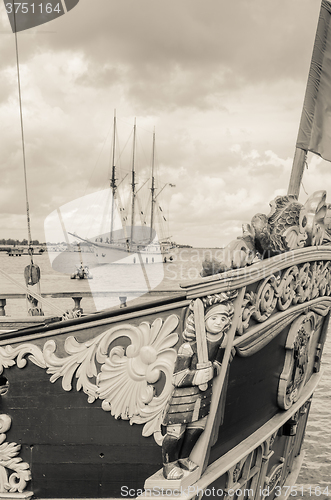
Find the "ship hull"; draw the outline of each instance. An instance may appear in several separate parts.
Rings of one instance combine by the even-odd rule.
[[[28,471],[23,492],[33,492],[36,498],[114,498],[138,496],[146,490],[147,494],[168,487],[172,493],[166,497],[178,497],[177,490],[182,488],[182,498],[195,498],[198,488],[220,490],[226,498],[232,490],[252,490],[251,498],[273,498],[282,494],[295,475],[301,459],[301,449],[312,396],[320,376],[320,362],[328,327],[331,293],[330,248],[297,250],[239,270],[197,281],[184,287],[182,295],[142,305],[53,324],[36,326],[2,334],[0,357],[3,370],[2,383],[8,383],[0,398],[2,418],[11,422],[2,431],[7,442],[22,445],[17,454]],[[172,374],[177,353],[184,341],[183,334],[192,302],[218,299],[224,295],[233,302],[235,311],[241,311],[236,321],[233,348],[235,352],[221,386],[221,396],[217,396],[217,377],[213,387],[213,397],[207,427],[192,452],[205,457],[197,472],[186,473],[180,482],[163,479],[161,444],[165,428],[161,425],[164,409],[159,401],[170,398]],[[148,375],[148,367],[160,370],[159,377]],[[144,397],[135,382],[137,378],[144,383]],[[211,428],[208,440],[204,439],[209,423]]]
[[[109,234],[103,234],[97,237],[93,243],[94,252],[99,264],[104,264],[133,265],[142,266],[166,262],[168,259],[172,260],[171,252],[172,248],[170,244],[163,244],[159,242],[155,231],[151,232],[151,228],[144,226],[135,226],[132,234],[131,227],[112,232],[112,242],[109,242]]]

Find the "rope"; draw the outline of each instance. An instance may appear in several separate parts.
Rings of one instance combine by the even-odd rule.
[[[62,309],[46,299],[37,293],[22,285],[0,268],[0,274],[1,274],[12,283],[22,290],[26,293],[30,295],[34,298],[46,305],[55,311],[61,314],[61,316],[66,313],[62,310]]]
[[[308,197],[308,194],[306,190],[302,181],[301,180],[301,185],[303,189],[303,190]]]
[[[13,15],[14,23],[15,48],[16,56],[17,75],[18,83],[18,88],[19,104],[20,114],[21,134],[22,148],[23,160],[24,180],[25,188],[26,210],[27,218],[28,240],[28,245],[30,248],[32,242],[31,233],[30,214],[29,207],[28,194],[27,183],[26,162],[25,149],[24,132],[22,110],[21,90],[20,77],[19,63],[18,50],[18,45],[16,27],[16,20],[14,4],[14,0],[12,0]],[[30,253],[31,263],[33,263],[32,253]]]

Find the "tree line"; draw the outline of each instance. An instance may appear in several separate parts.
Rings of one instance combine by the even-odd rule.
[[[10,239],[0,239],[0,245],[28,245],[28,240],[24,239],[22,241],[9,238]],[[37,240],[32,240],[31,243],[33,245],[40,245],[41,243]]]

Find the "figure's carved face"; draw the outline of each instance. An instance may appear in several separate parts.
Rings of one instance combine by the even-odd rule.
[[[219,312],[218,312],[206,319],[205,323],[206,331],[213,334],[217,334],[223,331],[225,327],[229,324],[230,320],[227,314]]]

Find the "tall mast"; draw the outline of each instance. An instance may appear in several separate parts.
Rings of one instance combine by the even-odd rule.
[[[112,160],[112,175],[111,179],[110,186],[112,190],[112,200],[111,217],[110,238],[110,244],[113,240],[113,236],[114,218],[115,204],[116,188],[117,190],[116,182],[116,178],[115,157],[115,152],[116,130],[116,110],[114,110],[114,114],[113,135]]]
[[[136,132],[136,118],[134,122],[133,137],[133,145],[132,166],[132,180],[131,184],[132,190],[132,197],[131,218],[131,233],[130,242],[132,246],[133,240],[134,223],[135,215],[135,199],[136,195],[135,188],[135,154]]]
[[[298,198],[299,196],[300,188],[307,156],[307,151],[296,147],[293,163],[290,180],[288,190],[288,195],[294,195]]]
[[[155,131],[154,129],[153,135],[153,139],[152,158],[152,174],[151,195],[151,212],[150,233],[150,241],[152,241],[153,237],[154,214],[155,196],[155,182],[154,173],[155,153]]]

